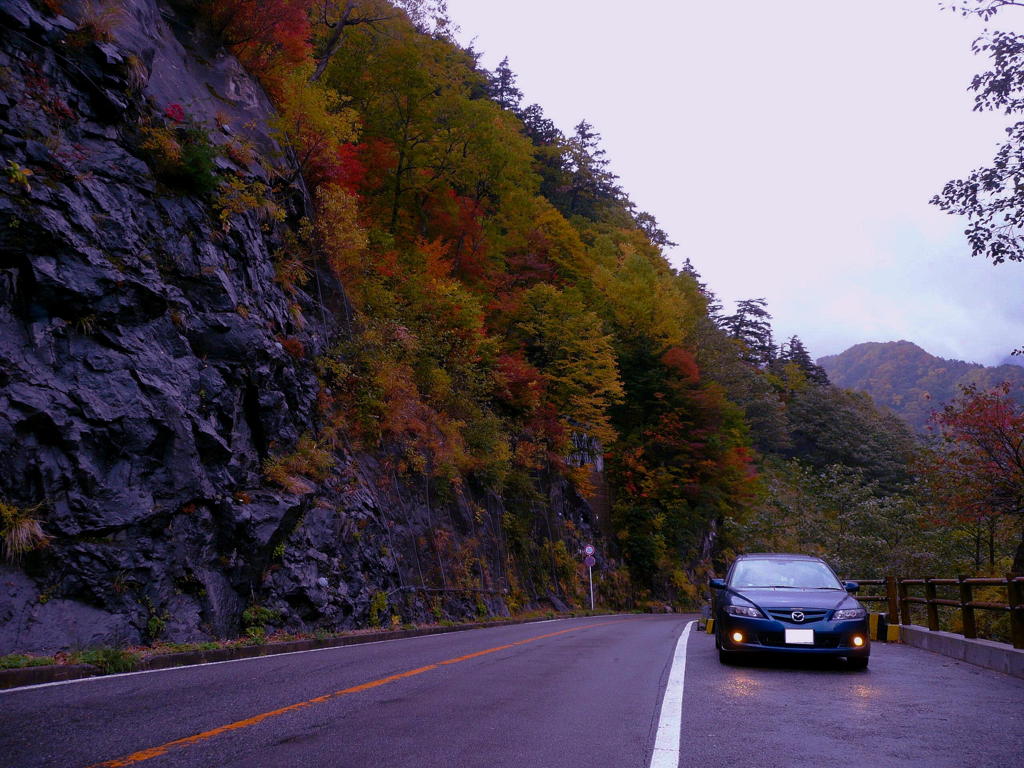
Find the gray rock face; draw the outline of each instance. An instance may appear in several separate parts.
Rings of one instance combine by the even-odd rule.
[[[46,653],[50,653],[71,648],[86,648],[105,645],[122,645],[132,641],[138,633],[131,625],[129,617],[108,612],[74,600],[54,599],[44,602],[19,600],[18,596],[27,591],[34,591],[33,586],[24,575],[2,569],[0,573],[0,596],[6,597],[0,605],[0,619],[12,634],[12,647]]]
[[[141,147],[140,124],[160,121],[168,106],[180,104],[216,145],[242,135],[272,160],[275,147],[264,126],[272,110],[261,89],[233,60],[156,0],[130,0],[109,41],[83,40],[70,3],[67,17],[45,17],[29,0],[0,0],[0,213],[0,501],[25,508],[42,503],[38,513],[51,545],[0,567],[0,654],[163,640],[193,641],[239,633],[245,607],[259,603],[274,612],[273,625],[297,629],[350,627],[380,617],[380,599],[403,621],[482,611],[480,601],[446,592],[438,599],[412,588],[455,584],[435,546],[424,546],[439,526],[476,543],[476,580],[487,612],[505,613],[501,501],[478,494],[484,521],[477,520],[464,490],[445,508],[432,507],[422,479],[408,487],[372,456],[339,453],[331,477],[296,494],[267,483],[261,468],[266,458],[291,451],[302,434],[316,434],[318,382],[309,359],[295,359],[280,344],[281,337],[300,338],[311,359],[334,331],[306,295],[288,296],[274,280],[273,252],[281,245],[282,226],[251,211],[233,215],[225,229],[208,194],[185,192],[161,181]],[[269,184],[269,174],[256,163],[241,165],[218,156],[219,170]],[[554,488],[559,515],[586,516],[586,505]],[[304,327],[291,309],[295,301],[316,321]]]
[[[232,58],[223,56],[212,66],[198,63],[198,49],[188,54],[151,1],[131,5],[111,42],[66,41],[77,29],[68,19],[45,19],[28,2],[6,2],[0,11],[8,34],[0,52],[6,102],[0,109],[4,163],[33,171],[25,184],[7,178],[0,201],[0,490],[8,503],[25,506],[44,501],[44,528],[54,538],[50,549],[28,557],[24,565],[36,585],[6,592],[13,618],[0,629],[0,649],[146,640],[157,626],[174,639],[233,632],[247,600],[240,586],[258,587],[256,565],[289,503],[264,490],[253,514],[260,522],[248,529],[231,498],[236,489],[261,485],[260,467],[272,444],[287,448],[312,424],[317,384],[308,364],[285,355],[276,337],[299,334],[274,275],[271,252],[278,242],[253,212],[235,216],[226,235],[205,199],[162,187],[143,158],[136,126],[140,117],[159,113],[173,98],[186,103],[193,120],[213,127],[213,108],[236,120],[263,126],[271,109],[253,82],[239,90],[244,75]],[[219,562],[229,541],[240,552],[231,570]],[[225,89],[246,99],[213,98]],[[53,598],[40,606],[41,591]]]

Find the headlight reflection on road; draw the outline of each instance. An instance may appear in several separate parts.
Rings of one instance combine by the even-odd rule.
[[[878,702],[882,696],[882,692],[877,688],[869,685],[859,684],[851,687],[850,691],[853,695],[853,699],[852,703],[855,710],[858,714],[869,714],[873,712],[877,712]]]
[[[741,672],[737,672],[728,681],[725,687],[725,694],[734,698],[749,698],[758,695],[762,684],[757,680],[750,676]]]

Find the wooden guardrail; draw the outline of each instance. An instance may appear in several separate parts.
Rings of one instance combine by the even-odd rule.
[[[885,579],[852,579],[865,586],[885,586],[885,595],[858,595],[857,599],[862,602],[883,602],[887,604],[889,624],[911,624],[911,605],[924,605],[926,612],[928,630],[939,631],[939,606],[956,608],[960,612],[964,638],[977,638],[976,610],[1009,612],[1011,641],[1014,648],[1024,649],[1024,577],[1011,575],[1002,578],[981,577],[977,578],[959,576],[955,579],[945,578],[898,578],[891,575]],[[974,600],[974,587],[1003,587],[1006,591],[1006,603]],[[938,597],[939,587],[947,589],[957,587],[956,598]],[[911,595],[911,588],[923,587],[923,596]]]

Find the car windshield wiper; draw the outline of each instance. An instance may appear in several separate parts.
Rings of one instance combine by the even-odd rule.
[[[738,587],[736,588],[741,589],[802,589],[803,587],[794,586],[788,585],[750,585],[752,586]]]
[[[843,589],[838,587],[809,586],[796,585],[750,585],[752,586],[736,587],[739,589],[793,589],[816,590],[831,590],[834,591]]]

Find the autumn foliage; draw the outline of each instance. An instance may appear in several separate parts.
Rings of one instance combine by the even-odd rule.
[[[304,63],[310,54],[311,25],[309,15],[315,0],[211,0],[203,6],[209,19],[229,47],[250,70],[261,75],[277,67]]]
[[[232,0],[207,6],[208,18],[234,53],[261,78],[279,111],[271,129],[305,191],[311,220],[277,257],[278,283],[295,295],[317,269],[344,288],[347,333],[315,361],[323,386],[319,402],[323,425],[317,449],[342,435],[364,447],[387,447],[397,474],[422,474],[455,487],[470,480],[510,500],[531,499],[539,475],[558,474],[583,497],[593,494],[592,467],[606,460],[619,544],[636,582],[668,593],[684,582],[683,564],[710,557],[702,541],[730,510],[747,504],[753,475],[745,424],[722,390],[703,376],[697,361],[695,328],[707,309],[695,279],[672,270],[609,172],[594,130],[569,140],[508,100],[490,95],[491,82],[471,54],[438,35],[424,35],[400,10],[382,2],[356,4],[375,21],[347,26],[339,39],[317,22],[310,0]],[[547,542],[550,559],[564,563],[569,582],[575,569],[563,543]],[[302,475],[283,459],[273,466],[277,483]],[[312,76],[314,51],[332,53],[321,78]],[[280,342],[296,358],[306,353],[296,338]],[[521,522],[509,519],[507,533],[517,537]]]
[[[974,385],[964,386],[960,396],[932,416],[940,442],[921,464],[922,474],[928,483],[932,494],[946,513],[971,520],[1024,515],[1024,410],[1012,397],[1009,383],[984,392]],[[1014,572],[1024,572],[1024,535],[1012,563]]]

